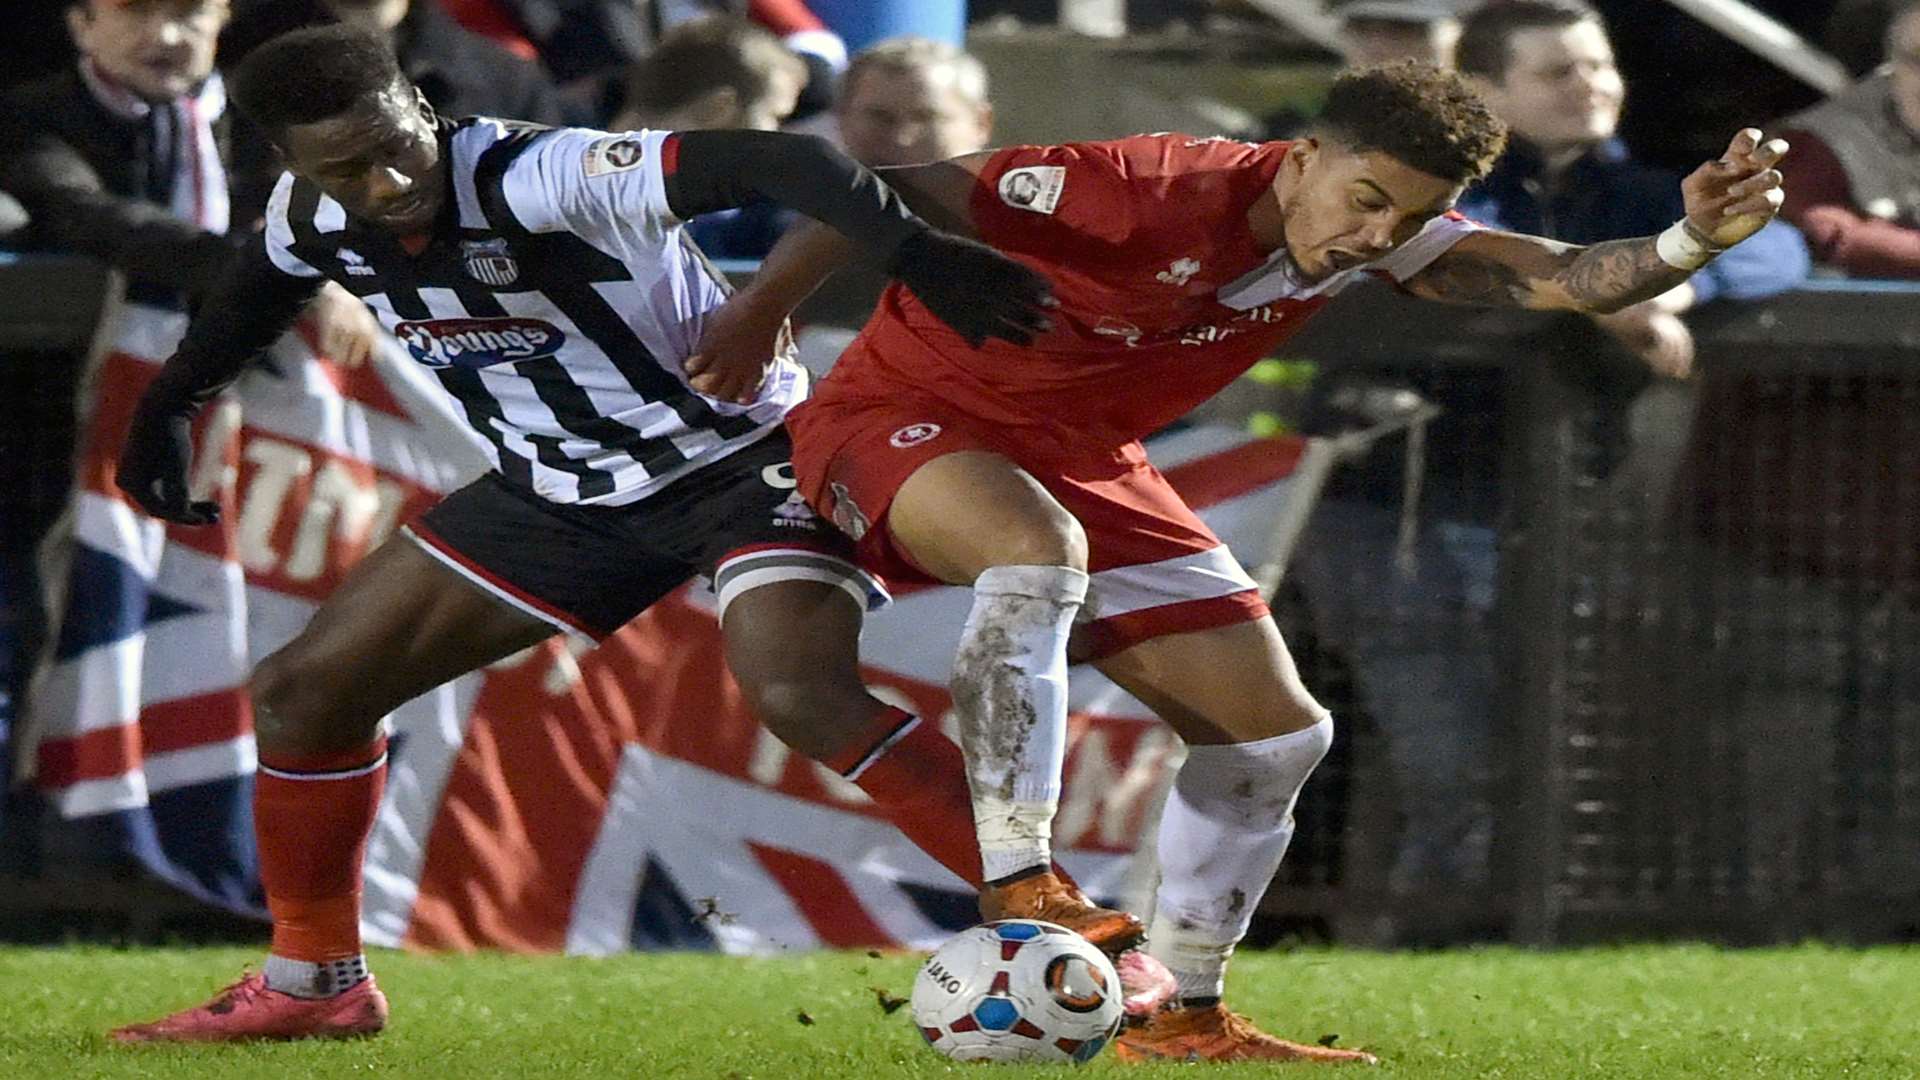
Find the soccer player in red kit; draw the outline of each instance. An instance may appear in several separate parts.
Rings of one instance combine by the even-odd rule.
[[[951,673],[985,874],[983,913],[1061,921],[1113,950],[1149,931],[1130,915],[1094,907],[1047,868],[1063,756],[1068,659],[1090,662],[1168,721],[1189,745],[1159,826],[1160,885],[1146,948],[1178,977],[1179,1000],[1118,1040],[1123,1059],[1370,1061],[1367,1054],[1277,1040],[1220,1005],[1226,963],[1288,847],[1296,794],[1332,741],[1332,719],[1307,691],[1252,580],[1147,460],[1139,439],[1188,412],[1267,354],[1347,284],[1372,275],[1419,296],[1459,303],[1608,312],[1663,293],[1773,217],[1782,197],[1775,163],[1787,147],[1750,129],[1684,181],[1687,216],[1661,235],[1581,247],[1481,228],[1449,211],[1465,185],[1484,174],[1504,147],[1503,127],[1458,76],[1406,62],[1343,75],[1312,138],[1259,145],[1165,134],[1094,143],[1009,148],[882,173],[930,221],[979,238],[1048,275],[1058,300],[1051,326],[1027,349],[963,340],[896,285],[814,395],[788,416],[802,492],[857,541],[865,565],[893,577],[972,585],[976,596]],[[758,357],[771,328],[843,253],[844,241],[811,231],[784,242],[702,342],[702,378],[724,369],[737,341]]]

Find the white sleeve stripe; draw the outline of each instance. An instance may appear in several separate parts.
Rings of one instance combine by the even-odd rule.
[[[1390,273],[1396,281],[1404,281],[1424,269],[1467,235],[1483,230],[1484,226],[1465,218],[1443,215],[1430,220],[1417,234],[1374,264],[1374,268]]]
[[[324,276],[321,271],[297,257],[289,250],[268,241],[266,248],[270,260],[275,267],[288,275],[305,278],[316,278]]]
[[[505,127],[489,118],[477,121],[465,130],[457,133],[452,141],[450,154],[455,159],[452,168],[460,226],[467,228],[487,229],[487,221],[477,193],[474,167],[479,155],[506,136]],[[483,139],[485,145],[469,146],[469,143]]]
[[[609,133],[586,129],[560,129],[547,134],[510,164],[501,179],[501,194],[509,210],[527,231],[535,233],[569,231],[605,249],[609,235],[623,229],[649,230],[679,222],[666,203],[659,149],[670,133],[653,131]],[[638,158],[628,157],[637,144]]]
[[[265,213],[266,224],[264,244],[272,264],[284,273],[300,278],[315,278],[323,276],[320,271],[292,253],[293,236],[289,220],[290,195],[296,179],[289,173],[284,173],[274,188]]]

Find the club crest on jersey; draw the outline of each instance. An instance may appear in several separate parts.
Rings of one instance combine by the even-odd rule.
[[[496,238],[487,240],[462,241],[460,245],[462,262],[467,274],[474,279],[488,285],[503,286],[514,284],[519,278],[519,268],[516,260],[511,256],[505,239]]]
[[[403,343],[416,361],[431,368],[456,367],[478,369],[502,363],[547,357],[556,354],[566,342],[564,333],[549,323],[531,318],[507,317],[503,318],[455,318],[400,322],[394,329],[394,336]]]
[[[1049,215],[1054,213],[1063,190],[1065,170],[1064,166],[1032,166],[1008,170],[1000,178],[997,189],[1003,203],[1018,209]]]
[[[638,140],[625,136],[610,136],[595,141],[585,152],[583,171],[587,177],[595,177],[629,171],[641,165],[645,158],[644,148]]]
[[[924,443],[938,436],[943,429],[937,423],[921,422],[908,425],[895,431],[889,438],[890,445],[896,448],[905,449]]]
[[[1183,257],[1172,262],[1167,269],[1156,274],[1156,279],[1162,283],[1183,287],[1201,268],[1201,264],[1196,260],[1189,257]]]

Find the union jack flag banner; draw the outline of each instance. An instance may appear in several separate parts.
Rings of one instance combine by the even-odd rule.
[[[789,751],[752,721],[723,666],[712,595],[700,585],[685,587],[595,650],[559,638],[443,687],[393,715],[389,786],[366,862],[366,930],[371,943],[411,947],[603,954],[634,948],[690,947],[755,952],[815,947],[930,946],[978,918],[965,888],[873,813],[859,789]],[[205,530],[166,526],[138,513],[112,485],[113,458],[137,396],[182,329],[178,315],[129,306],[97,383],[67,544],[55,547],[67,584],[56,650],[40,677],[21,759],[62,816],[99,819],[150,872],[214,904],[262,916],[248,807],[254,759],[244,677],[249,665],[290,638],[353,562],[402,522],[484,467],[476,446],[405,352],[390,347],[364,368],[341,369],[293,334],[206,414],[197,484],[223,504],[222,524]],[[1072,674],[1073,727],[1056,842],[1061,860],[1093,894],[1139,902],[1151,887],[1151,860],[1138,857],[1179,753],[1179,742],[1131,697],[1086,668]],[[1283,509],[1295,517],[1312,494],[1295,475],[1305,443],[1201,426],[1155,440],[1154,459],[1243,560],[1260,561]],[[863,654],[869,683],[904,707],[953,725],[944,685],[969,598],[964,589],[910,589],[869,622]]]

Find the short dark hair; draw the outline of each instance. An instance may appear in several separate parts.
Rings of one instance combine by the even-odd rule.
[[[230,79],[233,101],[250,120],[275,136],[289,127],[330,119],[407,80],[383,36],[348,25],[327,25],[300,29],[270,39],[247,53]]]
[[[1497,84],[1504,82],[1511,60],[1510,42],[1515,35],[1528,30],[1561,28],[1588,21],[1604,25],[1597,10],[1581,0],[1488,0],[1465,18],[1456,48],[1456,66],[1463,74],[1480,77]]]
[[[674,26],[661,37],[650,54],[634,66],[629,81],[627,105],[653,114],[682,107],[717,88],[731,88],[743,105],[767,96],[776,72],[784,67],[804,78],[805,64],[777,38],[756,23],[735,16],[711,15]]]
[[[1507,129],[1483,100],[1460,76],[1422,62],[1405,60],[1344,73],[1332,83],[1316,128],[1357,151],[1379,151],[1418,171],[1455,183],[1468,183],[1484,177],[1506,147]]]

